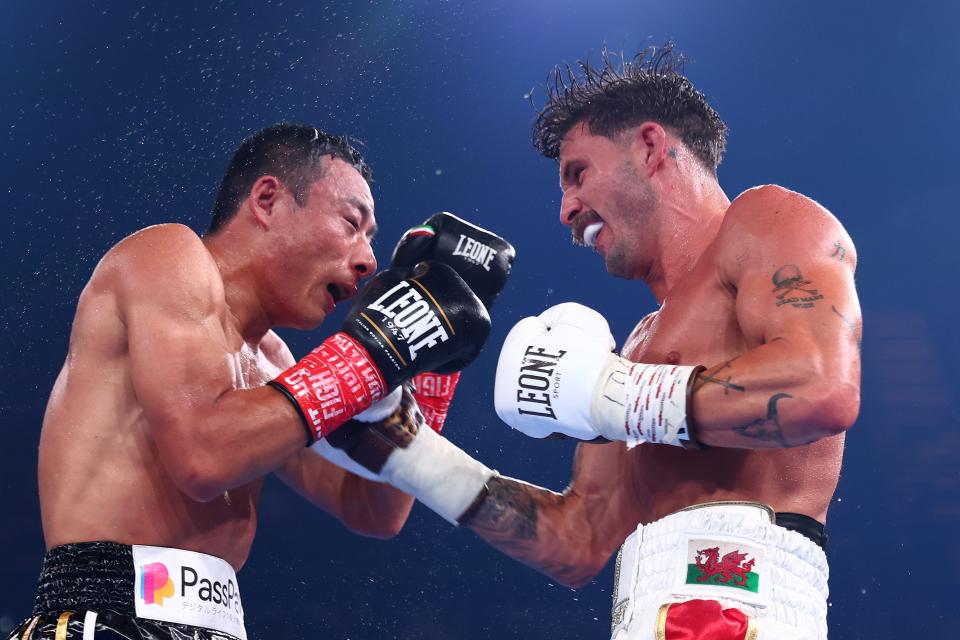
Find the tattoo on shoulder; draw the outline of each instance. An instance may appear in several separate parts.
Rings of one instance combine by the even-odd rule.
[[[784,265],[777,269],[772,278],[775,287],[772,292],[776,295],[776,306],[790,305],[796,308],[811,308],[815,306],[815,302],[824,298],[817,288],[812,287],[812,281],[805,279],[797,265]]]
[[[779,416],[777,408],[777,404],[780,400],[794,397],[786,393],[778,393],[771,396],[768,402],[767,416],[733,428],[734,432],[741,436],[762,441],[775,441],[784,447],[789,446],[783,434],[782,428],[779,422]]]
[[[835,241],[833,246],[834,250],[830,256],[836,259],[841,262],[845,260],[846,250],[840,242],[841,241]]]
[[[724,395],[728,395],[730,390],[741,392],[746,392],[746,387],[732,382],[732,376],[725,370],[730,369],[735,359],[731,359],[716,367],[705,371],[698,375],[695,381],[693,391],[696,392],[707,384],[713,384],[720,385],[724,390]],[[720,374],[726,374],[725,377]]]

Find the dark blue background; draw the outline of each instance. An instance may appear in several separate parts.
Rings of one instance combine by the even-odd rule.
[[[712,99],[732,130],[720,181],[730,195],[768,181],[803,191],[839,216],[859,247],[858,283],[865,316],[863,410],[849,437],[843,476],[830,514],[831,638],[953,638],[960,618],[952,594],[960,576],[957,370],[960,346],[955,329],[958,215],[956,169],[960,5],[953,3],[851,2],[643,1],[330,2],[152,4],[7,1],[0,24],[0,164],[3,180],[0,412],[2,481],[0,547],[0,632],[28,613],[43,550],[34,469],[43,404],[64,356],[75,300],[101,254],[116,241],[144,225],[175,220],[203,229],[217,184],[233,147],[248,133],[281,119],[303,121],[363,139],[377,179],[374,189],[381,232],[375,248],[383,263],[400,232],[440,208],[456,212],[508,235],[519,251],[513,279],[495,308],[491,346],[464,375],[449,438],[500,471],[560,490],[568,480],[573,444],[528,440],[500,423],[492,410],[491,393],[497,346],[514,321],[559,301],[576,300],[604,311],[620,340],[654,302],[642,284],[610,279],[595,254],[573,247],[558,221],[557,168],[529,146],[532,109],[525,97],[557,62],[597,57],[603,43],[629,53],[672,37],[693,60],[686,72]],[[258,540],[240,579],[252,638],[604,638],[609,624],[611,568],[580,592],[562,588],[417,505],[401,536],[386,542],[358,538],[272,480],[264,490]],[[331,331],[332,323],[314,334],[283,333],[299,354]]]

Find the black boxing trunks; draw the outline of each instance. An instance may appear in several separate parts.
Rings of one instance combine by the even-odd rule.
[[[8,636],[8,640],[246,640],[242,607],[235,574],[229,563],[213,556],[171,548],[121,544],[110,542],[87,542],[57,546],[46,553],[39,581],[33,614]]]

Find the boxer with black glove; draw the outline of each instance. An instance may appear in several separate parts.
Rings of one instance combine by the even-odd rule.
[[[447,365],[463,368],[477,355],[489,332],[490,322],[485,307],[453,269],[439,262],[426,261],[411,269],[390,269],[376,276],[358,297],[340,331],[269,383],[287,397],[297,409],[306,427],[308,445],[328,435],[342,424],[418,373]]]
[[[494,301],[505,285],[515,258],[515,248],[502,237],[447,212],[440,212],[404,233],[394,250],[391,267],[410,267],[423,260],[436,260],[452,266],[480,299],[489,312]],[[435,371],[418,374],[413,381],[414,395],[426,422],[437,433],[441,432],[460,374],[459,367],[454,368],[448,365]]]
[[[355,418],[330,438],[316,443],[312,449],[340,466],[367,479],[387,482],[413,495],[449,521],[455,522],[483,489],[486,481],[494,472],[471,458],[447,440],[439,436],[463,363],[454,361],[432,372],[418,374],[413,380],[413,392],[398,390]],[[395,248],[392,267],[404,267],[424,259],[441,261],[454,267],[488,309],[505,284],[515,255],[512,245],[496,235],[446,212],[434,215],[423,224],[407,231]]]

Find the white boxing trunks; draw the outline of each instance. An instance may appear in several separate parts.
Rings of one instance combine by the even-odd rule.
[[[647,525],[642,525],[624,541],[617,559],[611,640],[663,640],[707,638],[718,640],[827,640],[828,567],[824,550],[805,535],[778,525],[773,510],[764,504],[744,502],[715,502],[686,508]]]

